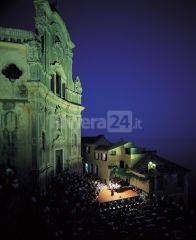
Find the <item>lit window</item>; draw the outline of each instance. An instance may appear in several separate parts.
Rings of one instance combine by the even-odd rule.
[[[85,164],[85,172],[88,173],[89,171],[89,166],[86,162]]]
[[[99,153],[96,152],[95,155],[96,160],[100,159],[99,158]]]
[[[107,154],[106,153],[102,153],[102,160],[106,161],[107,159]]]
[[[90,146],[86,146],[86,153],[90,154]]]

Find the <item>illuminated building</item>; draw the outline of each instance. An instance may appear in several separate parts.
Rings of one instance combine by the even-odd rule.
[[[82,151],[84,167],[84,171],[95,175],[108,182],[114,177],[119,177],[130,184],[142,190],[146,193],[151,195],[154,194],[182,200],[183,202],[187,202],[188,192],[188,179],[187,181],[188,170],[180,166],[157,155],[156,151],[148,151],[143,148],[137,147],[131,142],[122,141],[112,144],[102,135],[94,137],[82,137]]]
[[[74,45],[71,40],[68,31],[56,9],[45,0],[34,0],[36,12],[35,23],[35,32],[18,29],[4,28],[0,28],[0,101],[0,163],[11,166],[17,169],[18,173],[21,178],[26,178],[26,182],[30,181],[30,176],[44,183],[48,176],[62,171],[65,167],[69,167],[79,171],[81,170],[81,112],[83,108],[81,105],[81,99],[82,89],[79,77],[74,80],[72,78],[72,61]]]

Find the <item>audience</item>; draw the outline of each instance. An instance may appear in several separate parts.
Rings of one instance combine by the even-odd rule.
[[[48,188],[47,192],[43,193],[37,188],[32,191],[20,187],[16,172],[12,169],[8,171],[2,166],[0,166],[0,224],[6,235],[5,239],[13,238],[22,240],[39,238],[50,239],[81,239],[147,239],[190,239],[194,236],[194,226],[195,216],[194,212],[187,213],[182,206],[174,202],[167,202],[163,199],[158,199],[157,197],[147,198],[140,190],[133,187],[132,188],[140,193],[137,197],[100,204],[97,199],[100,191],[105,187],[105,183],[96,177],[91,175],[82,175],[67,169],[61,174],[55,177],[51,182]],[[111,184],[116,184],[115,181]]]

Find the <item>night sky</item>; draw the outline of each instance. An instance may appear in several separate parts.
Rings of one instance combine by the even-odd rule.
[[[130,134],[111,134],[101,130],[82,131],[86,135],[103,133],[114,140],[122,138],[130,140],[135,140],[136,144],[145,146],[153,149],[157,149],[160,154],[187,167],[192,170],[192,177],[195,170],[196,152],[196,113],[195,109],[196,97],[196,18],[195,14],[196,8],[194,1],[183,0],[76,0],[59,0],[59,11],[65,22],[72,39],[76,46],[74,50],[74,77],[80,76],[83,86],[83,105],[87,108],[83,113],[83,117],[105,117],[108,110],[132,110],[134,117],[141,119],[143,129],[134,131]],[[23,28],[30,30],[34,30],[34,8],[31,0],[13,1],[6,1],[2,3],[0,15],[1,26]]]

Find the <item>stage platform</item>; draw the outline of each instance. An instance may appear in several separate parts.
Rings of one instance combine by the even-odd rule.
[[[111,189],[110,191],[107,187],[103,189],[102,189],[99,195],[98,200],[101,203],[112,201],[118,200],[121,199],[129,198],[133,197],[138,196],[138,195],[139,194],[134,191],[130,189],[125,189],[125,190],[118,193],[116,192],[115,191],[113,196],[111,196]]]

